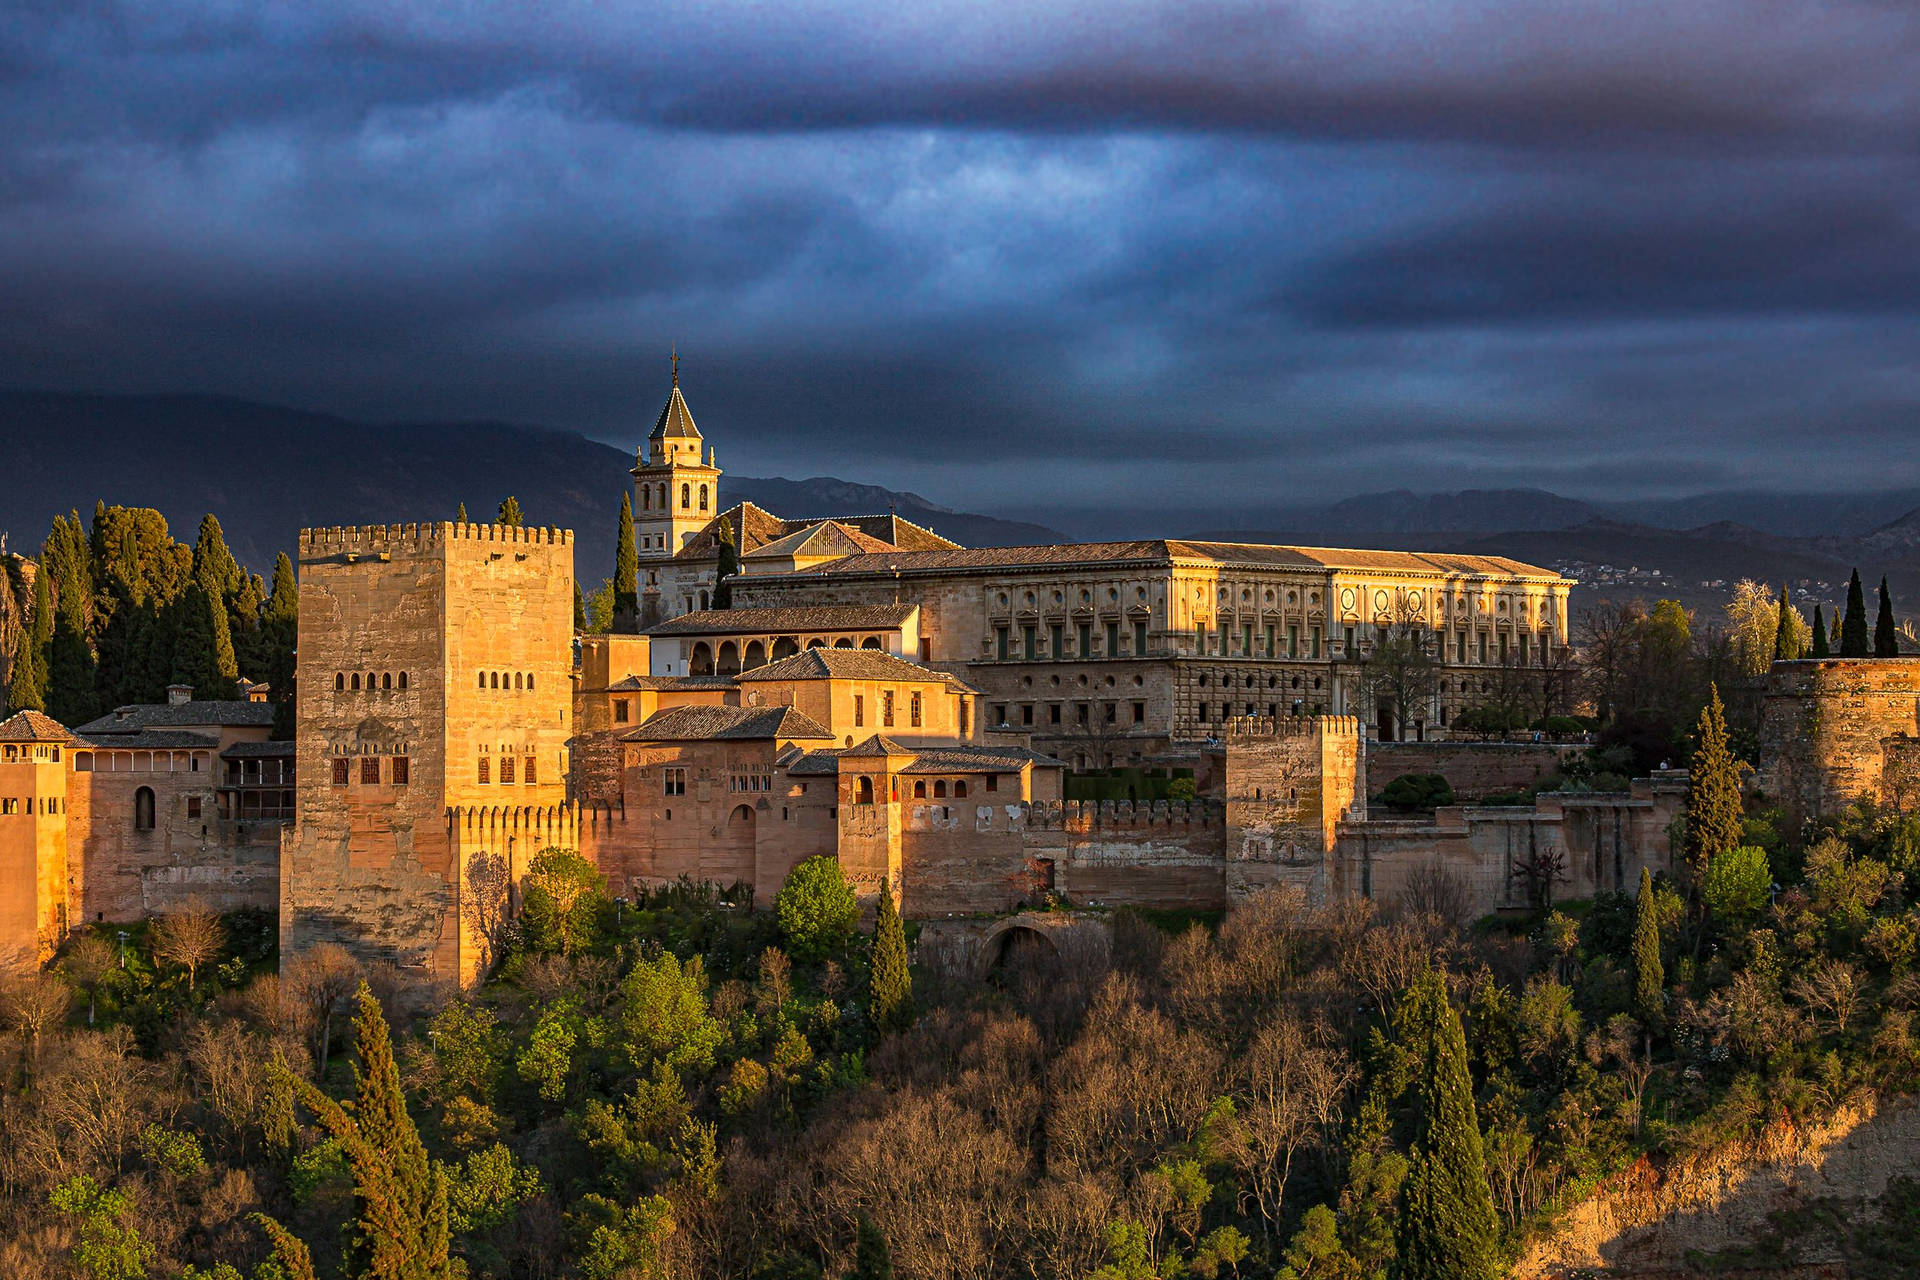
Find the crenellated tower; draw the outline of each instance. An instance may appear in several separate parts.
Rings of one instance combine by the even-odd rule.
[[[644,450],[635,457],[633,509],[637,552],[642,563],[668,559],[705,526],[721,508],[718,485],[721,470],[715,465],[712,448],[706,448],[703,457],[703,442],[678,384],[678,354],[673,357],[672,387]]]

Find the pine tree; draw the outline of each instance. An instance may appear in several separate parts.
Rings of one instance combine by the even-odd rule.
[[[456,522],[462,524],[469,523],[467,512],[463,501],[458,506],[456,517]]]
[[[715,587],[711,599],[712,607],[716,609],[728,609],[731,605],[731,577],[739,572],[739,561],[736,540],[730,520],[722,516],[716,533],[718,556]]]
[[[387,1023],[378,1002],[363,982],[359,990],[359,1012],[355,1022],[358,1053],[356,1105],[351,1112],[304,1078],[293,1080],[302,1102],[341,1146],[354,1179],[356,1217],[345,1259],[345,1274],[355,1280],[449,1280],[458,1273],[450,1259],[447,1196],[443,1173],[427,1154],[406,1108]]]
[[[1887,580],[1884,575],[1879,587],[1878,611],[1874,633],[1874,656],[1878,658],[1894,658],[1899,656],[1898,635]]]
[[[1810,657],[1818,659],[1830,657],[1831,653],[1824,618],[1822,606],[1816,604],[1813,618]]]
[[[33,613],[20,632],[7,699],[8,713],[25,710],[46,711],[46,679],[44,649],[41,634],[45,630],[50,636],[52,607],[47,575],[42,571],[35,574]]]
[[[1643,867],[1636,904],[1632,951],[1634,1012],[1644,1026],[1651,1028],[1656,1024],[1664,1009],[1664,975],[1657,908],[1650,869]]]
[[[1686,825],[1686,860],[1689,872],[1689,891],[1697,917],[1705,911],[1700,889],[1710,862],[1739,845],[1743,834],[1743,812],[1737,766],[1728,747],[1723,708],[1716,686],[1710,686],[1710,699],[1697,724],[1695,749],[1690,764]]]
[[[1412,1085],[1416,1110],[1408,1171],[1400,1192],[1400,1210],[1395,1230],[1397,1259],[1391,1273],[1395,1280],[1495,1280],[1505,1272],[1498,1254],[1498,1229],[1473,1097],[1462,1022],[1450,1003],[1443,978],[1431,970],[1416,981],[1403,998],[1399,1017],[1402,1045],[1411,1053]]]
[[[877,912],[870,981],[869,1016],[876,1032],[884,1033],[904,1029],[912,1019],[912,993],[903,923],[889,883],[883,878]]]
[[[274,736],[284,741],[293,737],[295,705],[296,648],[298,632],[298,587],[291,561],[284,552],[276,557],[271,593],[261,610],[260,646],[263,657],[262,673],[269,685],[269,695],[275,706]]]
[[[1800,657],[1799,639],[1794,624],[1793,610],[1790,600],[1787,586],[1783,583],[1779,594],[1775,640],[1773,657],[1777,660],[1793,660]]]
[[[868,1216],[861,1214],[857,1228],[854,1268],[847,1276],[847,1280],[892,1280],[894,1273],[888,1243],[885,1236]]]
[[[1852,573],[1848,591],[1847,606],[1840,630],[1839,656],[1843,658],[1868,657],[1868,635],[1862,585],[1856,568]]]
[[[632,631],[638,627],[638,580],[637,555],[630,495],[623,492],[617,533],[615,573],[613,579],[613,602],[616,631]]]
[[[521,527],[523,523],[522,513],[516,497],[510,495],[500,503],[496,523],[503,526],[514,527]]]

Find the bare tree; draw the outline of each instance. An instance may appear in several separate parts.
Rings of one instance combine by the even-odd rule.
[[[88,1001],[88,1026],[95,1025],[98,986],[116,970],[116,959],[113,948],[104,940],[91,933],[82,933],[73,938],[55,967],[68,982],[85,993]]]
[[[1377,638],[1363,668],[1362,689],[1367,704],[1377,714],[1384,712],[1390,718],[1395,737],[1403,737],[1410,722],[1423,721],[1440,681],[1439,639],[1424,618],[1416,616],[1404,602],[1396,607],[1388,621],[1378,624]]]
[[[195,989],[198,968],[218,958],[225,943],[225,932],[218,916],[203,903],[193,899],[183,909],[157,917],[151,929],[151,947],[156,960],[174,964],[188,971],[190,992]]]
[[[1231,1160],[1247,1175],[1261,1218],[1270,1235],[1281,1229],[1284,1193],[1296,1152],[1321,1137],[1332,1125],[1341,1097],[1355,1073],[1344,1054],[1317,1046],[1304,1023],[1284,1010],[1257,1031],[1239,1062],[1240,1106],[1228,1145]]]
[[[481,851],[474,854],[467,863],[468,918],[483,947],[481,970],[483,975],[491,971],[506,952],[511,922],[510,890],[511,876],[508,861],[500,855]]]
[[[20,1032],[25,1043],[25,1060],[30,1073],[37,1068],[42,1037],[64,1020],[71,1005],[71,991],[63,982],[51,975],[37,972],[26,972],[14,976],[0,985],[0,1017],[7,1026]]]
[[[1456,927],[1467,918],[1471,905],[1471,891],[1464,874],[1434,858],[1414,869],[1408,876],[1399,898],[1401,909],[1412,915],[1434,917]]]
[[[1578,631],[1587,692],[1597,715],[1607,721],[1631,705],[1629,691],[1640,652],[1642,635],[1646,621],[1646,609],[1642,601],[1602,599],[1581,614]]]
[[[304,1013],[315,1045],[316,1075],[324,1078],[330,1051],[333,1020],[340,1007],[355,991],[362,977],[361,965],[345,948],[333,943],[320,943],[299,954],[287,965],[283,985],[284,996],[292,999]]]
[[[1832,959],[1819,962],[1806,973],[1794,979],[1790,988],[1793,997],[1815,1012],[1833,1033],[1844,1036],[1865,995],[1866,977],[1859,968],[1843,960]]]

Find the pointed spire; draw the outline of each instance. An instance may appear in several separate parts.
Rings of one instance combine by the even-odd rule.
[[[672,380],[671,384],[673,388],[678,388],[678,367],[680,358],[677,353],[677,343],[671,348],[671,368]]]

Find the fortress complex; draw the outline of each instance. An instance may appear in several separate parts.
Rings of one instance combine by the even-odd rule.
[[[1396,897],[1418,872],[1443,867],[1462,884],[1474,913],[1528,904],[1543,867],[1558,898],[1634,886],[1642,866],[1669,867],[1668,825],[1684,803],[1684,774],[1658,775],[1613,795],[1551,796],[1517,808],[1459,805],[1404,821],[1368,812],[1369,789],[1402,772],[1446,772],[1469,797],[1522,786],[1558,766],[1553,746],[1445,743],[1446,724],[1496,672],[1550,671],[1566,660],[1569,580],[1545,570],[1496,558],[1158,540],[970,550],[892,515],[785,520],[746,504],[720,507],[721,473],[676,384],[633,475],[644,628],[639,634],[576,635],[572,535],[562,530],[447,523],[302,530],[298,538],[300,590],[295,741],[270,742],[270,706],[176,698],[166,707],[123,708],[75,731],[29,713],[0,724],[0,948],[43,959],[78,920],[132,919],[188,901],[278,908],[283,957],[328,940],[427,982],[471,983],[490,965],[533,857],[550,846],[580,851],[621,895],[690,876],[766,904],[800,859],[833,855],[869,900],[885,879],[916,918],[1005,911],[1050,889],[1081,905],[1221,908],[1268,885],[1295,884],[1314,897]],[[1365,672],[1388,633],[1415,635],[1439,661],[1439,687],[1398,725],[1369,702]],[[1192,801],[1082,802],[1065,799],[1068,772],[1134,761],[1192,768]],[[713,609],[724,519],[740,553],[731,609]]]

